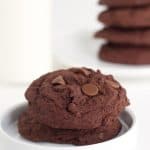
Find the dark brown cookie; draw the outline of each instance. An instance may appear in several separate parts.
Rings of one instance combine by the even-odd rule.
[[[47,126],[41,124],[37,121],[35,119],[29,112],[26,112],[22,114],[19,120],[18,126],[20,134],[27,139],[37,142],[49,142],[60,143],[69,144],[82,145],[86,145],[98,143],[111,139],[116,136],[119,132],[121,128],[121,125],[119,121],[118,120],[114,120],[109,126],[102,126],[98,128],[94,129],[86,130],[76,130],[58,129],[54,129]]]
[[[136,64],[134,65],[139,64],[137,65],[144,64],[150,64],[150,47],[131,46],[125,45],[117,45],[111,44],[107,44],[103,46],[100,51],[99,54],[100,59],[104,60],[105,61],[116,63],[125,64]]]
[[[35,115],[35,118],[41,123],[53,128],[72,129],[91,129],[96,128],[102,125],[106,120],[110,120],[112,117],[117,118],[120,112],[122,112],[125,107],[129,104],[126,95],[126,91],[122,88],[118,82],[114,80],[112,76],[106,76],[100,73],[100,71],[94,71],[90,69],[84,68],[72,68],[72,69],[56,71],[43,76],[33,82],[30,86],[26,92],[26,97],[30,104],[30,108]]]
[[[102,22],[107,26],[120,27],[128,27],[132,28],[143,27],[149,27],[150,25],[150,6],[145,6],[147,7],[133,8],[123,8],[109,9],[103,12],[99,15],[98,19]]]
[[[98,3],[106,5],[110,7],[119,7],[134,6],[138,6],[149,5],[150,4],[150,0],[100,0],[100,2]]]
[[[112,28],[105,28],[105,29],[98,31],[95,36],[97,38],[102,38],[109,41],[109,42],[114,43],[124,44],[141,45],[150,46],[150,31],[149,27],[148,29],[143,28],[145,29],[139,29],[141,30],[135,29],[128,29]]]

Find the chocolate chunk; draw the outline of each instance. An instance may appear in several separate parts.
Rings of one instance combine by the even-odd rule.
[[[61,75],[52,80],[52,84],[65,85],[66,84],[62,76]]]
[[[85,68],[82,68],[80,69],[83,74],[87,76],[91,74],[91,72]]]
[[[82,86],[82,90],[84,93],[85,94],[89,96],[94,96],[98,94],[98,89],[96,85],[89,83],[90,84],[86,84]]]
[[[118,83],[114,81],[108,80],[104,81],[111,86],[111,87],[116,88],[116,89],[120,87],[119,83]]]
[[[82,74],[86,76],[88,76],[92,73],[91,72],[90,70],[83,67],[84,68],[72,68],[71,70],[75,73]]]

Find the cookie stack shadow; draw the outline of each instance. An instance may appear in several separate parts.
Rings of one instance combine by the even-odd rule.
[[[125,64],[138,64],[136,65],[145,64],[150,64],[150,0],[102,0],[98,3],[107,6],[107,10],[106,10],[99,14],[98,19],[101,22],[106,26],[101,30],[96,33],[95,36],[97,38],[103,39],[107,41],[100,49],[99,54],[99,58],[105,61],[116,63]]]
[[[23,112],[19,118],[18,122],[18,126],[19,132],[23,137],[29,140],[37,142],[50,142],[67,144],[84,145],[94,144],[102,142],[113,138],[118,135],[122,126],[118,118],[120,114],[125,108],[129,103],[126,92],[116,80],[111,76],[106,76],[102,74],[98,71],[96,72],[90,69],[84,68],[72,68],[67,70],[61,70],[46,74],[33,82],[29,87],[26,92],[25,96],[28,101],[28,106],[25,112]]]

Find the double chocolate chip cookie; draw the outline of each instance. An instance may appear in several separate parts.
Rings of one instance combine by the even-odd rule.
[[[99,53],[100,59],[111,62],[115,63],[134,64],[150,64],[150,55],[148,50],[150,49],[150,21],[149,17],[150,13],[150,0],[122,0],[124,1],[118,0],[102,0],[99,2],[108,6],[107,10],[106,10],[99,14],[98,19],[101,22],[105,25],[105,28],[97,32],[95,35],[96,38],[101,38],[106,40],[108,44],[102,46]],[[116,48],[115,50],[113,49]],[[133,56],[135,57],[130,57]]]
[[[84,68],[80,69],[72,68],[74,69],[56,71],[40,78],[34,81],[28,89],[25,94],[27,99],[30,103],[30,106],[35,113],[38,120],[44,124],[48,125],[53,128],[74,129],[87,129],[96,128],[100,126],[103,122],[113,116],[117,116],[123,110],[127,103],[126,102],[127,99],[125,90],[121,87],[119,83],[114,80],[111,76],[105,76],[99,72],[95,72],[92,70]]]
[[[117,135],[120,130],[121,126],[118,120],[119,115],[129,103],[128,99],[126,95],[126,91],[122,87],[111,75],[104,75],[99,71],[95,71],[91,69],[85,68],[71,68],[71,69],[55,71],[42,76],[36,80],[30,85],[25,94],[27,100],[29,104],[27,111],[21,115],[18,123],[19,129],[20,134],[24,137],[31,140],[36,141],[46,141],[60,143],[68,143],[80,145],[91,144],[98,143],[112,138]]]

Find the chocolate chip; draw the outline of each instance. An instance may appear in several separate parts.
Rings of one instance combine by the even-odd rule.
[[[111,87],[116,88],[116,89],[120,87],[119,83],[115,82],[116,81],[106,80],[106,83],[110,85]]]
[[[91,73],[91,71],[85,68],[72,68],[71,70],[75,73],[79,73],[85,75],[85,76],[89,76]]]
[[[57,84],[60,85],[65,85],[66,84],[62,76],[61,75],[57,77],[52,80],[52,84],[57,85]]]
[[[84,93],[85,94],[89,96],[94,96],[98,94],[98,90],[99,91],[97,86],[93,84],[89,83],[87,84],[86,84],[82,86],[82,90]]]
[[[68,107],[68,110],[73,113],[77,113],[78,112],[77,107],[74,103],[70,103]]]
[[[85,68],[82,68],[80,69],[82,73],[86,76],[88,76],[92,73],[90,71]]]

